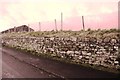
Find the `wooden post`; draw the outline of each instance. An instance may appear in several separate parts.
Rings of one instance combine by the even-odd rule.
[[[63,13],[61,11],[61,32],[63,29]]]
[[[14,32],[16,32],[16,27],[14,27]]]
[[[83,30],[85,30],[84,18],[84,16],[82,16],[82,20]]]
[[[8,33],[11,33],[10,29],[9,28]]]
[[[55,29],[57,32],[57,23],[55,18]]]
[[[30,25],[28,23],[28,32],[30,32]]]
[[[39,21],[39,31],[41,31],[41,23]]]
[[[120,0],[118,3],[118,29],[120,29]]]

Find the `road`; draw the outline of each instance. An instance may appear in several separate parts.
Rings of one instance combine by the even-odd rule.
[[[17,59],[5,53],[3,53],[2,58],[3,58],[2,67],[3,67],[2,70],[3,70],[2,75],[3,78],[50,78],[51,76],[51,78],[55,76],[53,75],[52,75],[46,72],[32,66],[21,61],[20,61]]]
[[[115,74],[101,71],[92,69],[90,68],[88,68],[81,66],[70,64],[65,63],[49,59],[41,57],[38,58],[38,57],[26,54],[26,53],[9,48],[4,47],[1,49],[0,50],[2,50],[2,77],[5,78],[117,78],[118,76],[118,74]]]

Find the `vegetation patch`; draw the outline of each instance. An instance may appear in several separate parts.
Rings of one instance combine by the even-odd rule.
[[[79,31],[48,31],[36,32],[20,33],[12,34],[14,33],[8,34],[3,34],[3,40],[6,45],[6,46],[15,48],[18,50],[20,50],[29,54],[36,56],[44,57],[68,63],[77,65],[81,65],[87,67],[93,68],[99,70],[111,72],[115,73],[119,73],[120,66],[119,63],[119,56],[118,56],[120,53],[119,49],[118,49],[120,45],[120,33],[119,35],[120,30],[114,29],[107,30],[103,30],[97,29],[99,30],[93,30],[89,29],[86,31],[83,30]]]

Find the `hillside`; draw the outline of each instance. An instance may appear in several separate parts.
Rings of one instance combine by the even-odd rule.
[[[120,61],[119,63],[120,57],[120,49],[119,51],[120,43],[120,30],[113,29],[109,30],[92,30],[88,29],[87,31],[82,31],[84,30],[78,31],[56,31],[58,32],[52,31],[34,32],[30,32],[12,33],[2,34],[2,40],[5,46],[13,47],[14,48],[28,52],[32,54],[32,55],[48,57],[52,59],[58,60],[70,63],[81,65],[88,67],[90,67],[101,70],[118,73],[120,69]]]

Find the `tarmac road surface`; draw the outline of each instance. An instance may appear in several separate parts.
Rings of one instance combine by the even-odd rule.
[[[49,59],[41,57],[38,57],[40,58],[30,55],[26,54],[26,53],[9,48],[5,47],[1,48],[3,49],[0,49],[2,52],[2,78],[117,78],[118,76],[118,74],[115,74],[107,72],[96,70],[89,68],[88,68],[81,66],[65,63]]]
[[[16,59],[13,57],[7,54],[3,53],[2,58],[3,59],[2,64],[2,68],[3,66],[2,71],[3,69],[2,73],[2,77],[5,78],[51,78],[55,77],[55,76],[41,70],[30,65],[20,61],[17,59]]]

